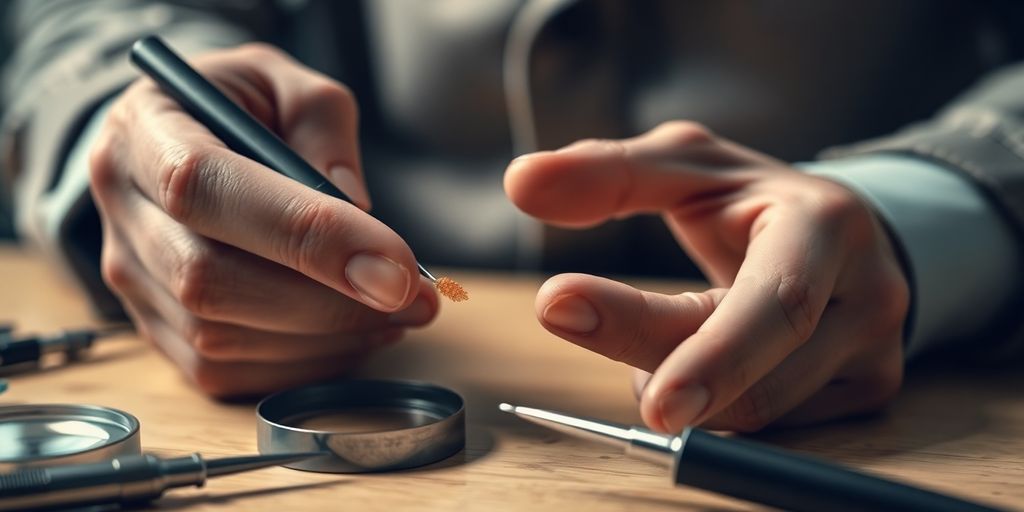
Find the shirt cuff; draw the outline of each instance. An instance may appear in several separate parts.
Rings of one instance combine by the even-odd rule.
[[[914,157],[881,154],[801,164],[809,173],[830,179],[845,185],[866,199],[888,225],[903,247],[912,278],[913,313],[906,348],[907,358],[938,347],[974,339],[993,322],[1013,297],[1013,282],[1006,277],[1013,274],[1022,252],[1010,227],[980,190],[967,178],[938,164]]]

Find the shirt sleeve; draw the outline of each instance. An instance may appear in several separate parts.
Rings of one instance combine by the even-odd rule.
[[[809,172],[844,184],[867,200],[887,224],[905,252],[906,264],[911,275],[913,306],[905,355],[910,358],[933,349],[977,340],[1012,300],[1015,282],[1007,277],[1015,275],[1016,262],[1021,261],[1022,252],[1008,222],[999,215],[984,193],[967,178],[936,163],[911,156],[883,154],[873,154],[842,159],[821,161],[800,165]]]

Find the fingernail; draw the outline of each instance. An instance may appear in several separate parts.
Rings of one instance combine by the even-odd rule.
[[[399,307],[404,301],[409,288],[409,272],[401,266],[388,258],[371,253],[363,252],[355,255],[350,258],[345,268],[345,275],[352,287],[366,299],[377,304],[386,310],[393,310]]]
[[[697,384],[692,384],[663,395],[659,401],[659,408],[663,423],[669,430],[679,430],[693,423],[709,404],[709,392],[704,386]]]
[[[542,317],[546,322],[562,330],[577,334],[586,334],[596,330],[600,321],[597,311],[586,299],[574,294],[568,294],[557,297],[543,310]]]
[[[416,326],[425,324],[431,320],[432,316],[431,308],[428,300],[422,296],[418,296],[408,308],[389,315],[389,322],[394,325],[399,325]]]
[[[370,209],[371,201],[363,183],[357,177],[355,172],[346,166],[336,165],[328,169],[328,177],[332,183],[350,197],[357,206],[364,210]]]

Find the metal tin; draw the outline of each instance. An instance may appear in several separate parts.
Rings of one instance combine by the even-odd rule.
[[[96,462],[124,455],[141,455],[140,422],[133,416],[120,410],[99,406],[58,404],[0,405],[0,472],[7,472],[23,468]]]
[[[290,468],[327,473],[355,473],[397,470],[425,465],[450,457],[463,449],[465,444],[465,411],[463,398],[449,389],[426,383],[407,381],[349,380],[305,387],[274,394],[257,405],[259,453],[330,451],[335,457],[323,457],[287,464]],[[360,418],[385,417],[391,425],[377,425],[359,432],[347,427],[361,424]]]

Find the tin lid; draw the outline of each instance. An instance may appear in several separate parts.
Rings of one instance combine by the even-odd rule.
[[[333,456],[289,463],[286,467],[311,471],[337,473],[353,473],[400,470],[429,464],[449,457],[461,451],[465,444],[464,400],[452,390],[431,384],[411,381],[346,380],[338,382],[309,386],[279,393],[264,399],[257,407],[257,425],[259,453],[282,453],[300,451],[329,451]]]
[[[50,404],[0,405],[0,472],[29,467],[49,466],[61,464],[94,462],[124,455],[141,453],[139,421],[133,416],[117,409],[87,405]]]

